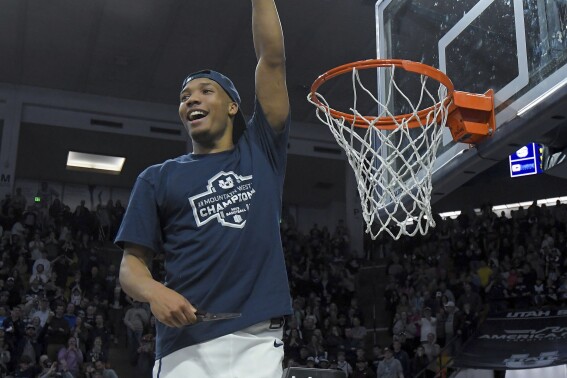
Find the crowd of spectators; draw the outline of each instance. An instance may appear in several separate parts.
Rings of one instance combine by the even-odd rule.
[[[350,377],[391,377],[400,372],[407,378],[423,370],[425,376],[435,377],[440,361],[458,350],[488,312],[516,308],[562,305],[567,301],[567,206],[559,203],[551,208],[534,205],[512,212],[511,216],[495,215],[488,205],[478,214],[460,216],[456,219],[437,219],[437,226],[424,236],[406,237],[395,241],[386,236],[365,245],[366,258],[360,259],[351,250],[347,226],[342,220],[331,230],[316,224],[306,231],[297,228],[292,217],[285,217],[280,224],[294,311],[284,329],[285,367],[305,367],[342,370]],[[92,210],[83,202],[73,210],[60,201],[58,193],[43,184],[34,203],[28,204],[20,189],[0,202],[0,377],[118,377],[109,362],[110,347],[124,348],[137,376],[149,378],[154,361],[155,321],[146,304],[133,301],[121,290],[115,263],[119,257],[106,255],[98,248],[103,241],[110,243],[125,210],[120,201],[100,203]],[[363,298],[356,292],[357,275],[362,265],[375,266],[385,263],[386,267],[384,299]],[[390,316],[388,337],[377,338],[366,326],[372,322],[369,303],[386,303],[379,310]],[[163,254],[156,254],[151,271],[157,279],[163,278]]]
[[[358,260],[349,256],[348,238],[342,223],[333,234],[316,226],[306,236],[284,223],[282,233],[287,254],[295,313],[286,330],[286,366],[300,366],[344,370],[349,377],[397,377],[399,371],[405,378],[421,373],[425,377],[434,377],[439,370],[474,332],[483,318],[490,312],[500,312],[510,309],[536,308],[566,305],[567,298],[567,205],[559,203],[551,207],[534,203],[526,209],[520,208],[507,215],[494,213],[488,204],[477,214],[463,214],[455,219],[436,219],[437,225],[424,236],[404,237],[397,241],[385,236],[366,245],[366,259]],[[372,298],[357,298],[354,294],[355,275],[361,265],[379,265],[386,261],[385,307],[377,309],[389,313],[389,336],[381,338],[366,337],[366,328],[360,326],[365,321],[358,300],[380,303]]]
[[[113,378],[118,376],[109,361],[111,347],[128,349],[128,358],[138,376],[149,377],[153,363],[154,326],[147,306],[134,302],[121,291],[116,263],[121,256],[107,254],[100,248],[105,241],[109,243],[117,229],[125,210],[120,201],[100,203],[93,209],[89,209],[83,200],[73,211],[61,201],[57,192],[43,182],[33,202],[29,203],[19,187],[12,195],[6,195],[0,204],[0,377],[64,377]]]
[[[150,377],[154,361],[155,339],[155,320],[145,304],[133,301],[121,291],[116,264],[118,256],[110,256],[100,247],[103,242],[111,243],[125,210],[120,201],[100,203],[92,210],[83,200],[74,210],[64,204],[57,193],[46,184],[42,184],[35,201],[30,204],[19,188],[0,202],[0,346],[0,377],[97,377],[112,378],[118,376],[109,363],[110,349],[125,348],[135,376]],[[313,226],[306,236],[295,228],[292,221],[283,221],[281,229],[293,299],[294,314],[286,326],[286,365],[324,366],[324,356],[328,356],[331,367],[335,355],[339,366],[349,366],[351,353],[357,353],[361,362],[364,358],[365,329],[355,293],[355,280],[360,261],[350,256],[348,234],[345,224],[341,220],[331,234],[326,227]],[[163,254],[158,253],[153,258],[152,273],[157,279],[163,279]],[[343,342],[348,340],[349,346],[345,351]],[[326,331],[334,327],[334,335]],[[362,365],[353,363],[354,369]]]

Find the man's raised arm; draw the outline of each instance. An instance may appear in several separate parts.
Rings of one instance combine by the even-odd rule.
[[[289,102],[286,84],[284,39],[280,21],[274,0],[252,0],[252,25],[255,51],[258,61],[256,72],[256,95],[272,128],[276,131],[282,131],[289,112]]]

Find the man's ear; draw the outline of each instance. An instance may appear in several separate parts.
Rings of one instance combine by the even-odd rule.
[[[234,116],[238,113],[239,107],[237,103],[235,102],[231,102],[229,105],[229,114],[230,116]]]

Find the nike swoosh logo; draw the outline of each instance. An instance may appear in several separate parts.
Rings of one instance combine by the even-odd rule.
[[[283,341],[282,343],[278,343],[277,340],[274,340],[274,344],[273,344],[275,348],[277,348],[282,346],[284,345]]]

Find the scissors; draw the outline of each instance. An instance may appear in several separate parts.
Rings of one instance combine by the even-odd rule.
[[[242,313],[215,313],[205,312],[198,310],[195,314],[197,318],[197,322],[206,322],[220,320],[234,319],[235,318],[241,317]]]

